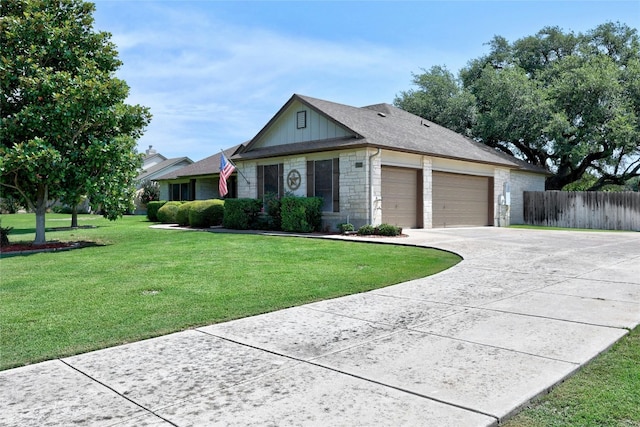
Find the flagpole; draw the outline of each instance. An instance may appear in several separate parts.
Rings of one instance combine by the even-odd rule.
[[[222,154],[228,162],[232,164],[237,172],[243,177],[248,185],[250,185],[250,183],[243,173],[239,170],[237,166],[231,161],[229,157],[227,157],[222,149],[221,148],[221,152]]]

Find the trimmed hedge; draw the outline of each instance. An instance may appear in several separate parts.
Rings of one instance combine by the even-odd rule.
[[[162,223],[168,224],[172,224],[177,223],[177,214],[180,206],[183,203],[179,201],[171,201],[166,203],[158,210],[157,215],[158,221]]]
[[[357,230],[357,234],[360,235],[371,235],[375,234],[375,227],[371,225],[363,225]]]
[[[323,199],[318,197],[283,197],[281,200],[281,220],[282,230],[292,232],[304,232],[321,231],[321,226],[322,210]]]
[[[342,224],[338,224],[337,227],[340,233],[342,234],[346,234],[355,230],[354,225],[350,223],[340,223]]]
[[[223,226],[229,229],[239,229],[244,230],[254,228],[256,225],[258,216],[262,208],[262,201],[255,199],[226,199],[224,207]]]
[[[189,217],[189,213],[192,207],[193,207],[194,201],[189,201],[181,204],[178,209],[176,216],[176,222],[181,226],[190,226]]]
[[[385,236],[396,236],[401,234],[402,233],[402,229],[403,228],[388,224],[382,224],[375,228],[375,234]]]
[[[266,197],[266,205],[267,221],[268,223],[266,228],[273,230],[280,230],[282,225],[282,221],[281,214],[282,206],[281,199],[274,196],[272,197]]]
[[[198,201],[192,202],[192,205],[189,211],[189,223],[191,227],[208,227],[222,224],[225,210],[225,201],[217,199]]]
[[[159,222],[158,216],[157,215],[158,211],[163,205],[167,203],[167,201],[152,201],[147,203],[147,217],[149,221],[155,222]]]
[[[371,225],[365,225],[359,228],[357,232],[358,235],[370,235],[393,236],[397,236],[402,233],[402,229],[403,228],[388,224],[380,224],[379,226],[375,227]]]

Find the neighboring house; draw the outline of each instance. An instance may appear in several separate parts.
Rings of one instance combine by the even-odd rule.
[[[137,193],[134,202],[135,207],[134,214],[146,214],[146,206],[142,205],[140,198],[144,181],[153,181],[158,177],[184,167],[193,163],[193,161],[187,157],[183,157],[167,159],[166,157],[160,154],[150,145],[143,158],[143,164],[139,174],[136,178]]]
[[[294,94],[289,100],[251,141],[240,147],[232,158],[245,179],[237,181],[237,198],[263,198],[268,192],[279,195],[318,196],[324,199],[323,226],[334,230],[339,223],[350,222],[356,226],[386,223],[409,228],[503,225],[522,222],[522,194],[524,190],[544,191],[545,170],[527,164],[443,127],[388,104],[380,104],[359,108]]]
[[[153,179],[158,182],[160,186],[160,199],[180,201],[187,200],[202,200],[219,198],[218,186],[219,182],[220,164],[220,159],[221,153],[218,153],[179,169]],[[237,182],[236,173],[234,172],[227,181],[228,191],[227,198],[232,198],[236,197],[237,191]],[[236,151],[239,145],[225,150],[225,155],[228,159]]]
[[[142,183],[146,180],[156,180],[156,178],[189,165],[193,163],[193,161],[187,157],[172,158],[168,159],[150,146],[145,152],[145,155],[140,173],[136,179],[137,187],[140,188]]]

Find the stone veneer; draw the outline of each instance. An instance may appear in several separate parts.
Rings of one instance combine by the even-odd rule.
[[[317,160],[340,157],[340,212],[327,212],[323,214],[323,229],[336,230],[338,224],[348,222],[353,223],[356,229],[365,224],[379,225],[382,221],[381,173],[382,169],[382,155],[374,149],[363,149],[355,151],[348,151],[337,153],[317,153],[313,155],[271,160],[263,164],[284,163],[283,175],[285,191],[300,196],[307,196],[306,164],[307,160]],[[504,226],[523,223],[523,191],[544,191],[544,175],[506,169],[497,166],[494,170],[494,199],[494,226]],[[423,180],[423,228],[432,228],[432,181],[433,159],[428,156],[422,156]],[[238,183],[238,198],[257,198],[257,161],[248,161],[237,164],[249,183],[249,185],[239,174]],[[286,181],[288,173],[297,168],[302,180],[299,188],[294,191],[289,188]],[[500,206],[500,196],[504,194],[504,186],[505,182],[510,182],[511,206]],[[371,168],[373,192],[367,184]],[[369,211],[369,202],[373,208],[372,216]]]

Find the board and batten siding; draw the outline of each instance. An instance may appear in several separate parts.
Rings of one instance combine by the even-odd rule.
[[[291,104],[275,122],[269,129],[255,144],[254,148],[258,148],[304,142],[331,139],[352,136],[345,128],[332,121],[301,103],[296,101]],[[299,128],[298,117],[298,112],[305,112],[305,120],[304,127]]]
[[[524,192],[524,220],[526,224],[559,227],[593,229],[624,230],[640,231],[640,192],[577,192],[555,191],[544,191],[542,192]]]

